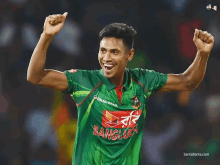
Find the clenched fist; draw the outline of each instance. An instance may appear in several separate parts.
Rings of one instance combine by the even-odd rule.
[[[203,31],[196,29],[195,30],[194,36],[193,40],[196,46],[198,51],[202,53],[209,54],[210,54],[211,51],[213,47],[214,43],[214,37],[209,33],[206,32],[208,31]]]
[[[58,33],[59,33],[62,28],[64,25],[64,23],[68,13],[66,11],[63,15],[59,14],[53,15],[49,15],[51,16],[46,17],[44,25],[44,32],[46,35],[53,36]]]

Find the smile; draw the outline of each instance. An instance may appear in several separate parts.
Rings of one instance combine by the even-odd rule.
[[[104,69],[107,71],[111,71],[113,69],[114,65],[110,65],[104,64]]]

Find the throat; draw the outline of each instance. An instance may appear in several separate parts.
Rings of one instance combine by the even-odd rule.
[[[118,77],[114,77],[108,80],[112,81],[110,82],[113,84],[117,87],[119,86],[123,86],[125,80],[124,79],[124,73],[122,76]]]

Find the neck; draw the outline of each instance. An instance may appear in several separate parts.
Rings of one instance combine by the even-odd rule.
[[[112,82],[111,83],[117,86],[122,86],[124,81],[124,71],[120,76],[111,78],[112,79],[108,79]]]

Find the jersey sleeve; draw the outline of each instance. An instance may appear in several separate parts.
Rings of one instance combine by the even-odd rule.
[[[144,69],[138,68],[137,68],[133,70],[135,74],[136,78],[136,80],[138,80],[142,85],[143,83],[144,88],[149,92],[151,93],[156,91],[160,89],[166,84],[168,76],[168,74],[165,74],[157,72],[153,70]]]
[[[144,84],[147,89],[151,92],[154,92],[160,89],[166,84],[168,76],[168,74],[165,74],[157,72],[153,70],[146,70],[148,69],[144,70],[145,73],[143,79],[145,83],[146,84]]]
[[[86,88],[85,82],[88,82],[91,76],[90,77],[87,70],[75,70],[71,69],[73,70],[68,70],[64,71],[65,74],[67,78],[68,84],[68,89],[66,91],[62,91],[62,93],[67,93],[72,94],[73,92],[77,92],[79,90],[83,88]]]

